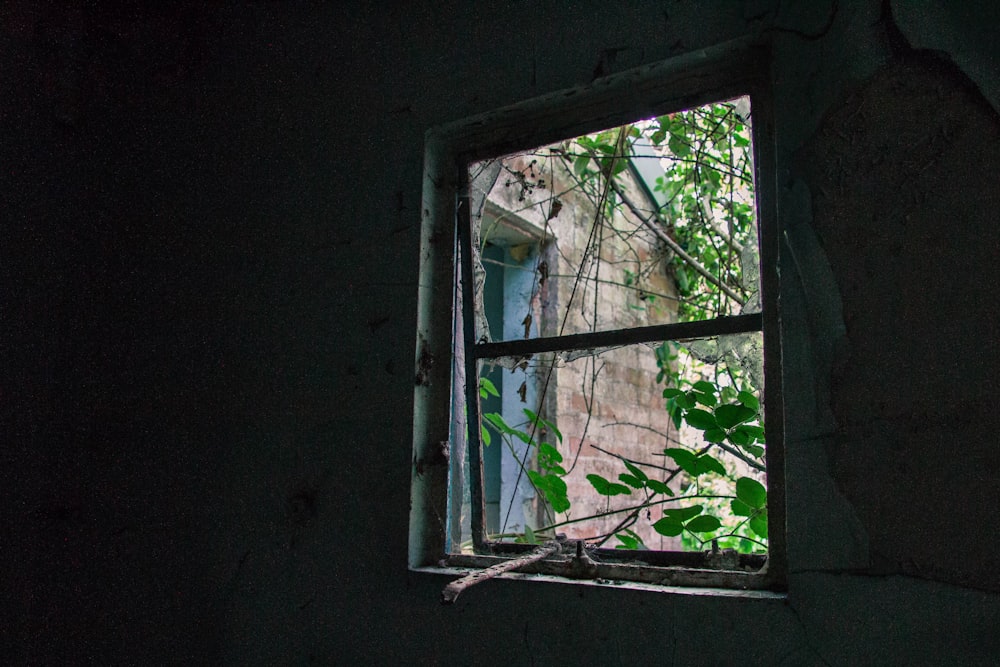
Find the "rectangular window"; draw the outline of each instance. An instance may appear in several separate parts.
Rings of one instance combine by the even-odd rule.
[[[418,354],[412,565],[443,561],[453,566],[484,567],[519,556],[555,539],[565,547],[521,571],[611,580],[751,588],[780,587],[783,558],[783,507],[776,248],[767,92],[756,53],[746,57],[671,62],[611,78],[601,86],[539,100],[429,134],[425,212],[424,280],[434,284],[435,319],[423,307]],[[426,444],[431,431],[444,435],[435,448]]]

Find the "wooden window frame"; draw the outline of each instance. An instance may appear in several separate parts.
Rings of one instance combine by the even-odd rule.
[[[412,569],[487,567],[530,550],[531,546],[486,541],[481,493],[477,501],[473,482],[472,527],[475,556],[446,553],[447,535],[451,385],[451,356],[455,335],[464,335],[469,377],[476,377],[476,359],[753,331],[763,331],[766,399],[769,537],[767,557],[742,558],[751,571],[713,568],[707,554],[686,552],[600,550],[600,564],[587,569],[587,578],[639,582],[648,584],[780,590],[786,587],[785,492],[778,294],[779,225],[775,196],[775,137],[770,88],[770,60],[768,48],[740,40],[600,79],[590,84],[541,97],[430,130],[426,134],[414,418],[414,441],[409,564]],[[755,196],[760,251],[761,313],[647,327],[493,343],[477,342],[471,317],[465,317],[465,332],[453,332],[455,270],[464,271],[465,303],[471,303],[471,262],[456,268],[457,248],[471,258],[471,220],[468,203],[468,164],[656,116],[744,95],[751,97]],[[519,571],[578,578],[583,575],[569,548],[566,556],[537,561]],[[477,429],[469,428],[469,469],[481,479],[480,447]],[[478,383],[466,382],[469,423],[478,423]],[[642,552],[646,563],[624,562],[623,554],[631,561]]]

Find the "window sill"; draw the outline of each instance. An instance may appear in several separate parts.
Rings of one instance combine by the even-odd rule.
[[[564,544],[562,550],[554,554],[516,568],[520,573],[556,576],[564,579],[603,582],[630,582],[660,586],[677,586],[742,590],[773,590],[781,588],[773,575],[769,573],[765,556],[742,555],[730,550],[718,552],[666,552],[607,549],[584,549],[581,542]],[[504,549],[506,553],[478,554],[449,554],[438,565],[463,568],[484,569],[510,561],[513,556],[524,556],[529,545],[495,544],[493,549]]]

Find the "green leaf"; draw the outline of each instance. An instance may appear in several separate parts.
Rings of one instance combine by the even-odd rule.
[[[694,396],[694,392],[687,392],[679,395],[675,398],[677,405],[683,409],[688,410],[695,408],[696,402]]]
[[[706,430],[719,426],[711,413],[698,409],[689,409],[684,418],[689,425],[700,430]]]
[[[712,407],[717,404],[717,400],[714,394],[709,394],[699,392],[695,394],[695,398],[696,402],[700,404],[708,407]]]
[[[510,434],[517,438],[526,444],[533,446],[535,443],[529,435],[523,431],[515,429],[510,430]]]
[[[664,450],[665,455],[673,459],[675,463],[683,469],[689,472],[688,467],[694,466],[694,462],[697,457],[694,453],[687,450],[676,448],[669,448]]]
[[[757,459],[761,458],[765,451],[763,447],[756,445],[748,445],[743,448]]]
[[[710,472],[714,472],[720,475],[725,475],[726,473],[725,467],[715,458],[707,454],[701,456],[697,458],[697,463],[700,467]]]
[[[555,447],[548,443],[542,443],[539,445],[538,458],[538,462],[540,466],[550,473],[554,473],[560,475],[566,475],[565,470],[558,464],[564,459]]]
[[[742,501],[751,508],[758,509],[765,507],[767,499],[767,492],[764,486],[759,482],[749,477],[740,477],[736,483],[736,498]]]
[[[540,417],[533,411],[527,408],[523,408],[523,412],[528,418],[530,424],[536,424],[544,428],[552,431],[560,442],[562,441],[563,437],[558,428],[550,421]]]
[[[734,444],[741,447],[745,447],[753,442],[753,437],[746,432],[736,429],[728,436],[730,441]]]
[[[737,498],[732,500],[730,504],[733,515],[749,517],[753,514],[754,510],[745,503]]]
[[[759,401],[755,395],[748,391],[740,391],[737,396],[737,400],[746,407],[757,412],[759,409]]]
[[[664,398],[671,398],[679,396],[685,393],[683,390],[676,388],[665,388],[662,394]]]
[[[481,376],[480,381],[480,385],[481,389],[483,389],[489,394],[495,397],[499,397],[500,395],[494,384],[487,378]]]
[[[709,429],[704,432],[704,437],[708,442],[717,443],[723,442],[726,439],[727,435],[724,430],[717,428]]]
[[[611,482],[597,474],[589,474],[585,476],[597,492],[601,495],[610,495],[608,492]]]
[[[685,524],[685,528],[690,531],[699,533],[710,532],[718,529],[721,525],[720,520],[714,516],[702,515],[694,518]]]
[[[595,474],[588,474],[586,477],[590,482],[598,494],[608,496],[631,494],[631,489],[624,485],[611,482],[599,475]]]
[[[661,493],[670,496],[675,496],[674,492],[666,484],[659,480],[649,479],[646,483],[648,488],[655,493]]]
[[[714,394],[716,391],[716,386],[709,382],[704,380],[693,383],[693,388],[701,392],[709,394]]]
[[[524,525],[524,537],[526,542],[530,544],[538,544],[537,539],[533,531],[530,526]]]
[[[749,524],[752,531],[762,538],[767,538],[768,534],[768,520],[766,512],[758,515],[750,519]]]
[[[484,446],[489,446],[491,443],[491,436],[485,424],[481,424],[481,440]]]
[[[497,413],[483,413],[482,418],[491,424],[499,431],[505,433],[509,431],[509,427],[503,419],[501,415]]]
[[[692,506],[681,508],[664,509],[664,516],[680,522],[685,522],[702,513],[704,507],[700,505],[692,505]]]
[[[683,138],[671,133],[671,136],[668,142],[668,146],[673,154],[679,157],[685,157],[691,153],[691,147]]]
[[[639,468],[628,461],[624,460],[622,461],[631,474],[640,480],[644,482],[649,479],[647,475]]]
[[[559,442],[563,442],[563,436],[561,432],[552,422],[547,420],[543,420],[543,424],[550,430],[551,430],[558,440]]]
[[[576,158],[574,162],[574,173],[581,179],[585,178],[590,159],[588,155],[581,155]]]
[[[743,424],[739,426],[735,429],[735,432],[739,432],[747,434],[749,437],[751,442],[757,440],[764,442],[765,438],[764,428],[760,426],[756,426]]]
[[[668,399],[666,405],[666,409],[671,418],[673,424],[676,429],[680,429],[683,414],[683,410],[676,403],[676,399]]]
[[[715,168],[711,167],[703,172],[712,186],[710,189],[714,192],[718,190],[721,184],[722,174]]]
[[[636,538],[626,534],[620,533],[616,533],[615,537],[616,537],[623,543],[615,546],[616,549],[623,549],[636,550],[639,546],[639,540]]]
[[[623,473],[619,475],[619,480],[632,487],[638,489],[644,488],[644,483],[640,480],[634,476],[627,474]]]
[[[529,478],[535,486],[546,498],[552,507],[553,511],[558,513],[567,511],[571,505],[567,496],[567,488],[563,479],[557,475],[549,474],[542,475],[536,471],[528,470],[527,473]]]
[[[674,537],[680,535],[683,531],[684,525],[675,519],[665,517],[652,524],[653,529],[658,533],[665,536]]]
[[[688,271],[683,267],[677,267],[675,274],[679,291],[683,294],[687,294],[689,291],[690,283]]]
[[[530,445],[534,444],[529,436],[525,433],[508,425],[499,413],[485,413],[482,418],[489,422],[499,433],[507,434],[517,438]]]
[[[725,467],[715,458],[707,454],[699,456],[692,452],[687,450],[676,448],[665,449],[664,453],[675,461],[677,465],[690,475],[696,477],[709,472],[714,472],[721,475],[726,475]]]
[[[540,459],[544,458],[556,462],[562,462],[563,458],[560,452],[554,447],[551,444],[542,442],[539,446],[539,451],[538,455]]]
[[[734,427],[739,424],[752,419],[757,415],[756,411],[741,405],[729,404],[719,406],[715,410],[715,419],[721,428],[729,429]]]

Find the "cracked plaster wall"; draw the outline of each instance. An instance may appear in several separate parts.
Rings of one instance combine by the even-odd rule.
[[[996,56],[983,27],[996,10],[985,0],[949,10],[944,2],[676,2],[653,3],[445,3],[319,7],[266,2],[171,5],[10,2],[0,12],[0,94],[2,243],[4,493],[2,653],[18,664],[69,662],[288,664],[481,664],[683,662],[778,664],[994,663],[1000,607],[990,499],[997,496],[995,298],[993,168],[996,134]],[[782,262],[788,433],[789,596],[783,601],[496,581],[470,591],[451,609],[436,603],[445,579],[406,571],[417,261],[423,132],[432,126],[748,33],[773,39],[780,212],[788,234]]]

